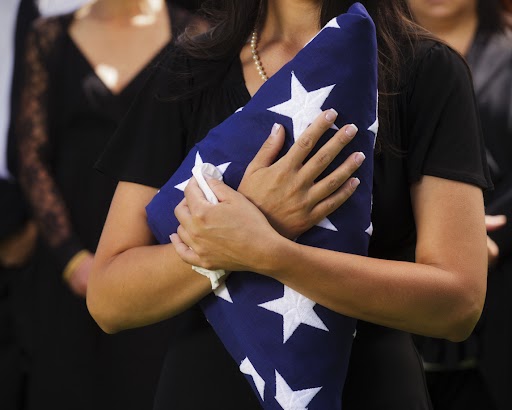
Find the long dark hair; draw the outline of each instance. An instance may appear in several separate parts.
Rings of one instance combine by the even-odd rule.
[[[209,23],[211,28],[205,35],[199,36],[190,35],[186,32],[177,40],[178,48],[181,52],[197,61],[204,61],[205,70],[212,66],[217,61],[225,60],[227,56],[238,55],[254,29],[262,25],[267,11],[267,0],[245,0],[241,1],[225,0],[204,0],[200,13]],[[408,6],[406,0],[385,1],[381,0],[361,0],[376,23],[379,52],[379,90],[380,94],[379,109],[379,116],[381,120],[381,134],[388,134],[386,129],[389,125],[390,97],[398,93],[402,74],[401,69],[403,61],[404,47],[413,50],[413,45],[418,36],[431,37],[428,33],[414,22]],[[332,18],[346,11],[356,1],[350,0],[322,0],[319,26],[324,25]],[[196,88],[204,86],[196,83]]]

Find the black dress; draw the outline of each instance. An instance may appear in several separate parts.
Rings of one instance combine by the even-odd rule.
[[[95,252],[117,182],[96,173],[94,163],[147,78],[149,68],[159,61],[170,45],[165,46],[119,94],[114,94],[103,84],[67,32],[73,15],[37,20],[28,36],[26,55],[26,72],[16,130],[19,139],[20,161],[20,179],[42,232],[34,262],[33,286],[34,349],[27,394],[27,409],[74,409],[78,410],[145,409],[151,408],[162,363],[172,328],[165,323],[112,336],[104,334],[91,317],[83,299],[74,295],[62,279],[63,268],[76,253],[84,249]],[[185,22],[184,18],[177,20],[178,10],[170,9],[174,35]]]
[[[413,261],[416,235],[409,190],[410,184],[420,179],[422,175],[430,175],[462,181],[485,188],[489,186],[485,157],[478,125],[475,109],[470,77],[465,65],[457,55],[445,46],[429,41],[419,42],[414,54],[408,58],[401,93],[392,101],[394,112],[391,122],[394,149],[383,150],[375,158],[374,203],[373,213],[374,233],[370,247],[370,256],[388,259]],[[99,170],[119,180],[135,182],[155,187],[161,187],[177,167],[191,145],[205,136],[209,130],[250,100],[238,54],[212,65],[206,76],[210,76],[208,85],[197,94],[180,102],[171,102],[163,96],[174,93],[169,84],[169,73],[161,70],[154,73],[97,164]],[[259,407],[233,360],[228,357],[213,331],[197,308],[193,308],[174,320],[181,323],[181,334],[171,342],[160,383],[155,408],[159,410],[211,408],[218,409],[249,409]],[[360,322],[354,344],[344,396],[344,410],[375,409],[410,410],[430,408],[421,362],[408,333]],[[200,75],[190,80],[200,84],[204,79]],[[195,63],[187,60],[187,66],[194,72]],[[193,394],[198,389],[206,388],[206,394]],[[167,60],[166,65],[179,64]]]

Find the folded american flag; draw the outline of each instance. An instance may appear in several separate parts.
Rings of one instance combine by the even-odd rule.
[[[216,166],[229,186],[237,189],[246,168],[267,137],[274,123],[284,124],[286,131],[285,149],[289,147],[324,109],[335,108],[339,114],[336,123],[339,127],[352,122],[359,127],[359,133],[327,169],[326,174],[342,163],[352,152],[363,151],[368,159],[355,174],[362,181],[355,193],[341,208],[297,239],[302,244],[366,256],[372,230],[371,215],[373,164],[371,160],[378,127],[377,112],[377,48],[374,24],[364,7],[357,2],[346,13],[331,21],[287,64],[265,83],[247,105],[211,131],[189,154],[181,166],[147,207],[148,224],[160,243],[168,243],[170,234],[176,232],[178,224],[173,212],[175,207],[183,198],[183,191],[195,165],[210,163]],[[248,380],[265,409],[341,409],[341,397],[347,371],[352,342],[355,335],[356,320],[328,310],[273,279],[250,272],[233,272],[225,283],[200,302],[206,317]],[[336,132],[330,129],[320,140],[320,147]]]

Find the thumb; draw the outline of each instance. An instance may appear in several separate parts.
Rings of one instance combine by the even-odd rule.
[[[222,181],[211,177],[205,174],[205,179],[211,189],[219,201],[219,202],[223,202],[228,200],[235,195],[240,195],[236,190],[234,190]]]
[[[272,128],[271,133],[258,152],[248,166],[245,173],[249,175],[262,168],[268,167],[273,164],[277,156],[283,147],[285,139],[284,127],[282,125],[275,123]]]

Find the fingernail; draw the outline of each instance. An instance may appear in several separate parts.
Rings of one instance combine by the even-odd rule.
[[[357,178],[352,178],[350,184],[352,189],[356,189],[360,184],[360,180]]]
[[[362,165],[362,164],[366,158],[366,157],[363,152],[358,152],[355,156],[355,161],[358,166]]]
[[[358,130],[357,126],[355,124],[351,124],[347,126],[346,131],[345,131],[347,136],[350,138],[352,138],[357,134]]]
[[[331,109],[328,110],[325,115],[325,119],[329,122],[334,122],[336,119],[338,115],[337,111],[331,108]]]
[[[278,133],[281,127],[281,125],[276,123],[275,123],[272,128],[271,133],[272,136],[276,136]]]

